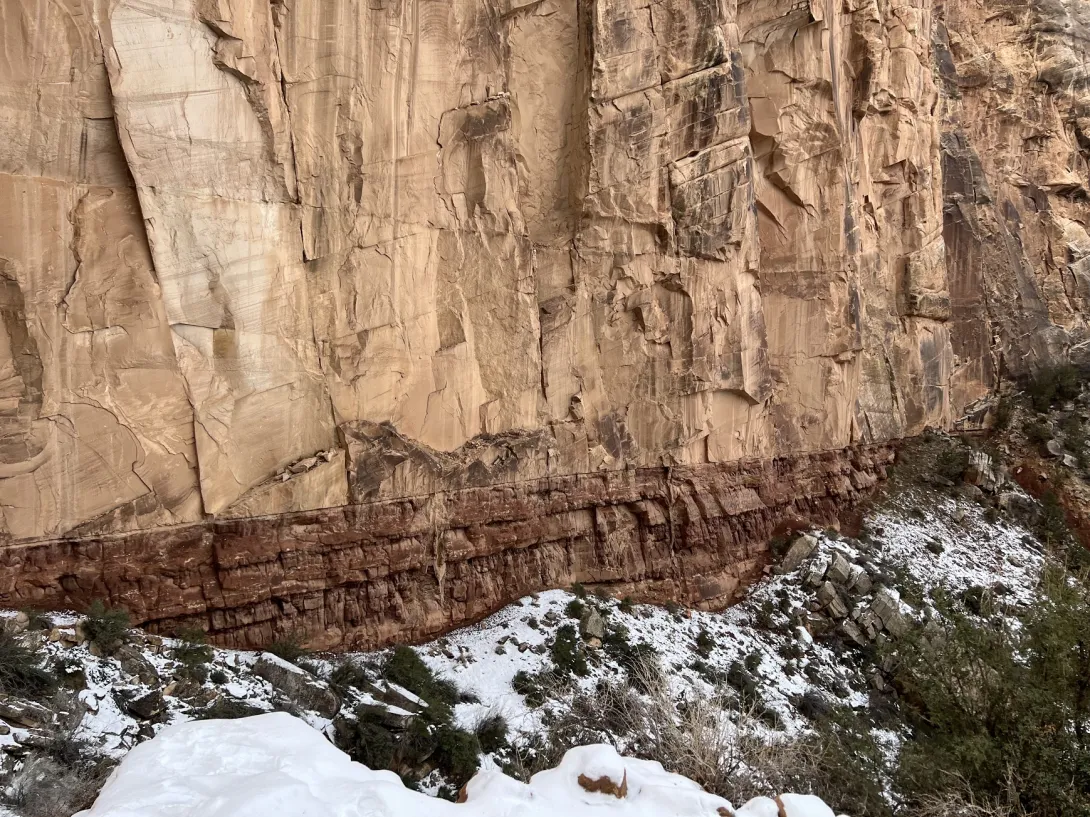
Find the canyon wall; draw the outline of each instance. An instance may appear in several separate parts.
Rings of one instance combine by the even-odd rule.
[[[1090,307],[1088,5],[1082,0],[85,0],[1,0],[0,18],[0,602],[65,606],[104,596],[153,624],[195,620],[235,644],[252,644],[290,626],[334,643],[374,643],[466,621],[521,593],[582,577],[716,605],[758,566],[768,534],[796,516],[828,520],[881,477],[890,442],[927,427],[979,427],[999,378],[1088,353]],[[678,538],[678,508],[712,531]],[[790,497],[766,487],[780,473],[801,474]],[[340,571],[337,540],[365,553]],[[630,532],[615,539],[610,514]]]

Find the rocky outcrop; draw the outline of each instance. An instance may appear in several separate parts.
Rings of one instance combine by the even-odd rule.
[[[813,454],[890,441],[930,427],[979,426],[997,377],[1089,350],[1085,52],[1090,23],[1079,0],[380,0],[10,0],[0,30],[0,529],[13,554],[64,548],[95,565],[94,542],[124,542],[157,586],[189,571],[186,531],[252,530],[253,548],[272,549],[296,519],[388,519],[386,509],[498,491],[512,498],[487,505],[500,528],[523,498],[560,479],[593,496],[597,484],[683,468],[714,484],[729,463],[794,460],[804,471]],[[79,598],[19,573],[5,577],[12,586],[34,584],[50,599]],[[141,598],[147,590],[110,591],[135,609],[169,609]],[[55,580],[87,572],[74,554]],[[412,534],[406,519],[384,526],[390,536]],[[558,562],[540,576],[576,573]],[[223,633],[252,625],[219,621]],[[513,536],[509,560],[527,543]]]
[[[1090,297],[1088,218],[1088,164],[1090,16],[1084,3],[1074,0],[947,0],[935,4],[934,59],[941,85],[940,114],[946,269],[951,288],[954,352],[962,363],[956,393],[968,383],[989,382],[986,371],[991,366],[1018,375],[1062,361],[1068,354],[1085,359]]]

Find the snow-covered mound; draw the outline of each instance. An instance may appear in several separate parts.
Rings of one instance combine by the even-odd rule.
[[[407,788],[393,772],[371,770],[352,761],[306,724],[285,713],[270,713],[237,720],[188,722],[173,725],[131,751],[103,789],[94,807],[75,817],[390,817],[599,817],[604,814],[625,817],[831,817],[833,812],[816,797],[786,794],[777,800],[757,798],[736,811],[727,800],[709,794],[687,778],[665,772],[659,763],[622,757],[605,744],[570,750],[557,768],[537,774],[526,785],[495,771],[480,772],[466,785],[464,803],[449,803]]]

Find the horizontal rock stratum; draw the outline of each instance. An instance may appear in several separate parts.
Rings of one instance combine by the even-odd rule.
[[[894,453],[888,446],[871,446],[774,460],[601,472],[257,518],[218,520],[147,531],[69,538],[0,548],[0,598],[14,607],[85,607],[96,597],[122,605],[151,629],[170,633],[193,626],[204,627],[222,644],[247,649],[287,637],[306,637],[311,646],[371,648],[400,640],[422,640],[483,617],[530,592],[582,582],[603,585],[640,599],[682,601],[706,607],[722,607],[763,566],[770,536],[793,525],[833,523],[881,478]]]
[[[768,534],[798,517],[831,518],[881,475],[890,442],[932,427],[979,426],[998,379],[1087,352],[1090,308],[1088,9],[1081,0],[18,0],[3,0],[0,20],[0,603],[71,605],[102,595],[151,625],[187,620],[241,646],[296,629],[328,645],[423,636],[480,615],[525,591],[578,577],[719,604],[759,562]]]

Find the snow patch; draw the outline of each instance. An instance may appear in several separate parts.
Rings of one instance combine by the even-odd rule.
[[[832,811],[814,796],[783,795],[779,802],[761,797],[736,810],[724,799],[708,793],[688,779],[666,772],[659,763],[622,757],[604,744],[570,750],[557,768],[537,774],[526,785],[492,770],[480,773],[467,784],[465,803],[449,803],[406,788],[394,773],[371,770],[352,761],[305,724],[286,713],[271,713],[230,721],[201,721],[172,725],[151,740],[133,749],[107,783],[93,808],[79,813],[76,817],[278,817],[507,817],[517,814],[521,817],[698,817],[832,817]],[[628,788],[625,796],[585,790],[578,779],[603,775],[624,777]]]

